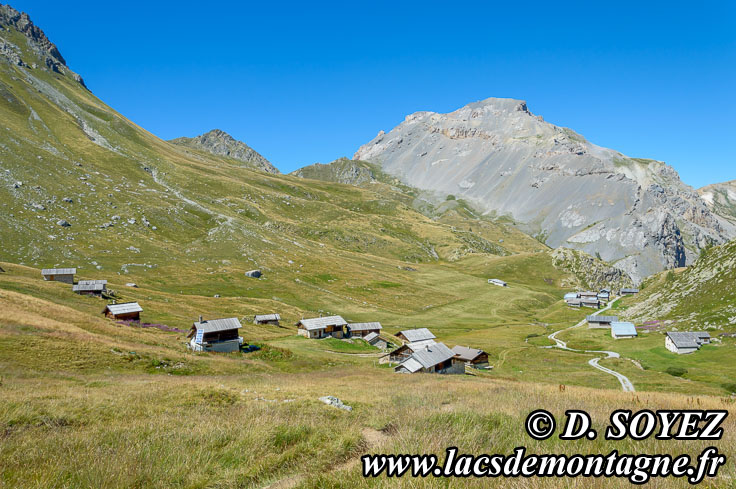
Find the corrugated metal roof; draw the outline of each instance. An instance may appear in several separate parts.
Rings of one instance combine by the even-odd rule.
[[[255,315],[254,321],[278,321],[281,319],[279,314],[267,314],[263,315]]]
[[[109,304],[103,312],[110,311],[114,315],[126,314],[131,313],[138,312],[142,312],[143,310],[140,305],[136,302],[128,302],[130,303]]]
[[[590,315],[586,317],[587,322],[606,323],[611,323],[619,321],[617,316]]]
[[[398,347],[391,352],[391,354],[395,354],[402,351],[409,350],[412,352],[419,350],[427,346],[432,345],[436,343],[434,339],[427,339],[429,340],[424,340],[416,342],[410,343],[406,343]]]
[[[411,373],[414,373],[422,369],[423,367],[421,363],[412,357],[410,357],[395,368],[395,371],[399,371],[402,367]]]
[[[421,364],[425,368],[430,368],[455,356],[455,354],[452,350],[442,343],[434,343],[436,344],[429,345],[414,352],[411,358],[413,358]]]
[[[329,316],[325,317],[306,319],[302,319],[299,323],[303,325],[307,330],[313,330],[324,329],[328,326],[344,326],[348,323],[340,316]]]
[[[416,351],[430,345],[436,344],[435,340],[433,339],[426,339],[428,340],[424,340],[408,343],[405,346],[413,351]]]
[[[376,333],[374,332],[369,334],[362,338],[365,340],[365,341],[371,344],[373,344],[373,342],[379,338],[379,335]]]
[[[710,339],[710,334],[705,332],[667,332],[667,335],[672,341],[677,348],[697,348],[701,346],[704,339]]]
[[[240,321],[234,317],[232,318],[216,319],[199,322],[194,322],[193,327],[198,331],[202,331],[206,333],[229,330],[242,328]]]
[[[625,289],[621,289],[621,293],[638,293],[640,289],[636,288],[623,288]]]
[[[100,283],[96,283],[86,284],[80,283],[73,286],[73,292],[94,291],[102,291],[106,288],[105,284]]]
[[[381,330],[382,328],[380,322],[367,322],[365,323],[352,323],[347,325],[347,328],[351,331],[356,331],[377,330],[375,329]]]
[[[421,341],[429,339],[434,339],[437,337],[426,328],[418,328],[414,329],[401,331],[396,335],[403,335],[407,341],[411,343],[414,342]]]
[[[472,361],[483,353],[485,353],[481,350],[457,345],[452,348],[452,350],[456,356],[462,360],[467,361]]]
[[[48,269],[42,269],[42,275],[67,275],[71,274],[72,275],[76,274],[76,268],[52,268]]]
[[[103,280],[80,280],[78,281],[78,285],[82,285],[99,284],[107,285],[107,280],[101,279]]]
[[[617,336],[636,336],[637,332],[634,324],[629,322],[613,322],[611,325],[612,335]]]
[[[577,299],[579,294],[576,292],[572,292],[570,293],[566,293],[564,297],[565,300],[572,299]]]

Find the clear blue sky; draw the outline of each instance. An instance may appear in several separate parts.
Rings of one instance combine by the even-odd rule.
[[[350,155],[382,129],[388,131],[412,111],[423,110],[447,112],[471,102],[492,96],[525,99],[531,111],[554,123],[573,128],[595,143],[635,156],[667,160],[693,187],[736,178],[736,7],[733,2],[578,2],[387,2],[289,3],[271,2],[66,2],[39,0],[17,0],[10,5],[27,12],[59,48],[72,69],[80,73],[97,96],[135,122],[163,138],[195,135],[217,127],[248,143],[286,172],[304,165]]]

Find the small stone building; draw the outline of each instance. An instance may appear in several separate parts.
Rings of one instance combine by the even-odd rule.
[[[382,325],[378,322],[369,322],[365,323],[351,323],[347,325],[348,336],[353,337],[364,337],[368,335],[374,333],[379,335],[382,329]]]
[[[200,316],[199,321],[194,323],[186,338],[191,338],[188,347],[194,351],[202,351],[221,352],[226,353],[239,351],[244,339],[239,334],[239,330],[242,326],[240,322],[237,318],[229,318],[208,320],[206,321]]]
[[[264,315],[255,315],[254,320],[254,324],[263,325],[271,325],[280,326],[280,319],[281,319],[279,314],[266,314]]]
[[[89,295],[100,296],[108,291],[106,287],[108,281],[104,280],[80,280],[78,283],[73,285],[72,290],[76,293],[82,295]]]
[[[420,372],[427,373],[450,374],[465,374],[465,364],[456,358],[454,352],[444,344],[440,343],[433,343],[415,351],[410,357],[394,368],[394,371],[398,373],[415,373]]]
[[[611,325],[611,334],[614,339],[633,338],[638,336],[635,325],[629,322],[612,322]]]
[[[106,317],[117,320],[130,321],[140,321],[140,314],[143,310],[141,306],[136,302],[130,302],[126,303],[118,303],[108,304],[102,312]]]
[[[388,347],[388,342],[384,338],[380,337],[378,333],[370,333],[362,338],[371,345],[383,350]]]
[[[309,338],[316,339],[328,337],[341,338],[345,336],[344,328],[348,323],[340,316],[330,316],[318,318],[304,319],[297,322],[298,334]]]
[[[408,343],[412,343],[420,341],[431,340],[436,339],[436,336],[430,332],[427,328],[416,328],[418,329],[403,330],[396,334],[396,337]]]
[[[596,309],[600,309],[600,301],[597,297],[597,295],[594,297],[581,297],[580,301],[580,305],[584,307],[588,307]]]
[[[51,281],[57,281],[74,285],[74,277],[76,273],[76,268],[51,268],[49,269],[42,269],[42,275],[44,280]]]
[[[414,352],[436,343],[434,339],[428,339],[409,343],[405,343],[395,349],[381,359],[378,363],[400,363],[409,358]]]
[[[455,358],[464,363],[477,368],[487,367],[489,364],[488,354],[483,350],[457,345],[452,348],[452,350],[455,354]]]
[[[706,332],[667,332],[665,339],[665,347],[671,352],[679,354],[687,354],[695,352],[704,344],[709,344],[711,340],[710,334]]]
[[[590,315],[586,319],[590,329],[603,328],[610,328],[612,323],[619,321],[617,316]]]

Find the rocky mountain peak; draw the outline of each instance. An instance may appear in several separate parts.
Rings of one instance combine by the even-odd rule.
[[[662,269],[683,266],[692,262],[704,247],[723,242],[733,236],[736,232],[722,225],[692,188],[681,182],[676,171],[662,162],[628,157],[619,152],[592,144],[575,131],[548,123],[529,111],[526,102],[514,99],[490,98],[469,104],[449,113],[415,112],[388,133],[381,133],[355,153],[354,158],[381,165],[382,170],[411,186],[435,192],[440,196],[453,195],[463,198],[484,212],[511,217],[523,231],[538,237],[551,247],[567,247],[581,250],[615,264],[637,281]]]
[[[44,31],[34,24],[27,13],[20,12],[9,5],[0,4],[0,55],[8,59],[12,64],[23,67],[37,68],[39,64],[34,60],[24,60],[20,47],[5,39],[6,36],[2,35],[3,31],[14,30],[25,36],[28,46],[41,66],[51,71],[62,74],[68,74],[76,81],[86,88],[82,77],[69,69],[63,57],[55,44],[49,40]]]
[[[278,169],[273,166],[268,160],[245,143],[237,140],[226,132],[220,129],[214,129],[193,138],[181,137],[168,141],[174,144],[204,151],[219,156],[223,156],[235,159],[251,165],[257,169],[271,173],[279,173]]]
[[[474,109],[484,109],[500,111],[515,112],[521,112],[532,115],[528,109],[526,101],[509,98],[501,98],[491,97],[480,101],[468,104],[466,107]]]

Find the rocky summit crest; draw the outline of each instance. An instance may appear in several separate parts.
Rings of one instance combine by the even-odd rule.
[[[11,63],[21,67],[36,68],[40,66],[53,72],[63,74],[68,74],[76,81],[86,88],[82,77],[68,68],[65,60],[55,44],[49,40],[44,31],[34,24],[27,13],[20,12],[9,5],[0,4],[0,55],[8,59]],[[27,46],[30,50],[32,59],[26,59],[23,47],[12,42],[7,34],[11,31],[15,31],[25,36]]]
[[[225,131],[218,129],[213,130],[192,138],[184,137],[173,139],[169,141],[174,144],[204,151],[217,156],[222,156],[232,158],[251,165],[257,169],[271,173],[279,174],[279,170],[274,166],[264,157],[245,143],[237,140]]]
[[[424,111],[408,115],[402,123],[387,133],[381,132],[373,140],[359,148],[353,158],[381,165],[383,171],[414,187],[435,192],[441,196],[452,195],[463,198],[488,214],[509,217],[523,230],[551,246],[579,249],[613,263],[637,280],[663,269],[684,266],[692,262],[705,247],[724,242],[734,236],[734,230],[715,215],[695,191],[681,181],[676,171],[662,162],[629,157],[617,151],[592,144],[575,131],[548,123],[531,112],[523,100],[489,98],[465,106],[446,114]]]

